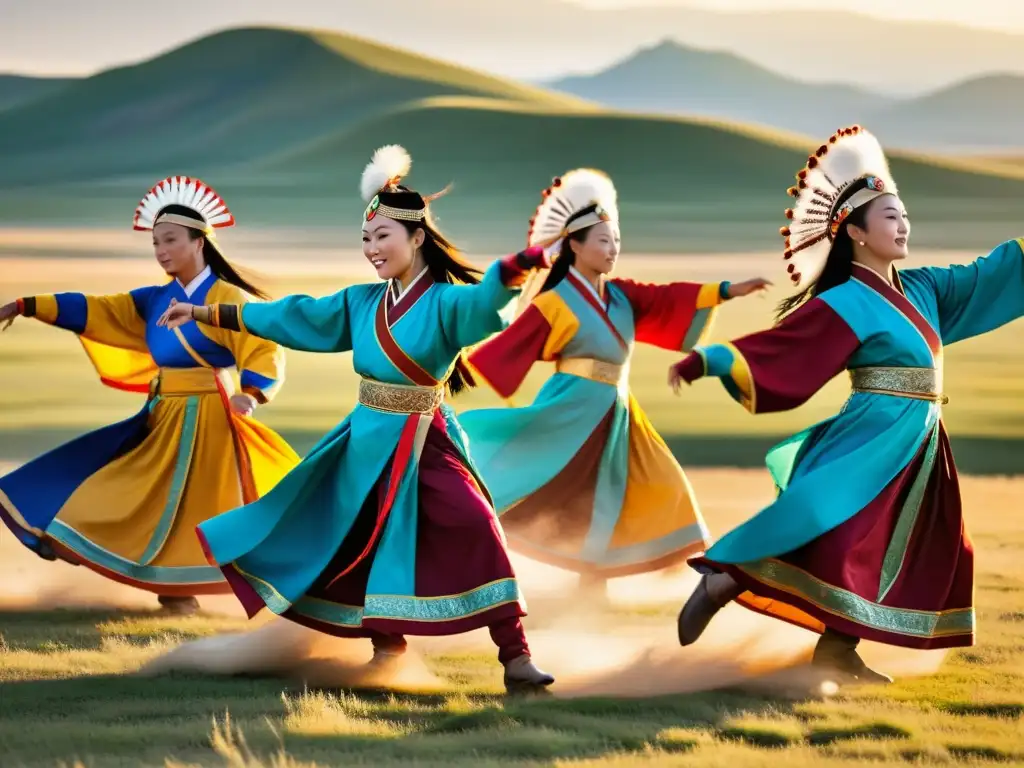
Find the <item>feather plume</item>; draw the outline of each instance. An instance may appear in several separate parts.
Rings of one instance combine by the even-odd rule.
[[[528,232],[528,245],[548,245],[561,237],[568,219],[575,213],[595,203],[601,206],[614,221],[618,221],[617,193],[612,181],[605,173],[594,169],[585,168],[573,170],[554,180],[551,186],[543,191],[541,203],[531,221]]]
[[[152,229],[157,216],[162,209],[169,205],[181,205],[195,211],[213,228],[231,227],[235,222],[233,215],[220,195],[213,189],[200,180],[184,176],[167,177],[153,186],[143,198],[136,209],[133,223],[134,229],[143,231]]]
[[[361,176],[360,190],[364,201],[368,202],[382,190],[407,176],[411,168],[412,159],[408,152],[400,145],[387,145],[379,148],[375,151],[370,162],[365,168]]]
[[[853,126],[836,132],[809,157],[806,166],[797,175],[799,185],[790,189],[796,200],[792,209],[786,210],[786,217],[794,221],[790,226],[791,233],[799,233],[799,241],[787,247],[785,258],[790,261],[789,272],[796,287],[804,288],[818,278],[825,265],[831,245],[831,236],[829,231],[831,210],[843,191],[851,184],[867,176],[873,176],[881,180],[887,193],[897,194],[897,186],[890,172],[884,150],[873,135],[859,126]]]

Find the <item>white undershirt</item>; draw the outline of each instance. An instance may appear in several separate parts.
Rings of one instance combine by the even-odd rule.
[[[405,296],[428,271],[429,267],[424,267],[418,275],[402,290],[400,280],[394,278],[390,281],[393,301],[396,304]]]
[[[186,285],[182,284],[180,280],[176,280],[182,287],[187,297],[191,299],[193,295],[200,286],[213,272],[208,264],[197,276]]]

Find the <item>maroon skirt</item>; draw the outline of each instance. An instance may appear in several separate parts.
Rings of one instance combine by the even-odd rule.
[[[503,533],[487,495],[448,434],[444,415],[437,411],[429,427],[416,469],[418,478],[415,563],[401,566],[414,568],[414,594],[417,599],[436,599],[439,606],[447,599],[480,592],[480,588],[500,582],[507,592],[509,579],[515,580]],[[368,582],[383,532],[392,518],[379,519],[387,495],[391,469],[390,462],[364,503],[356,520],[329,564],[303,596],[315,600],[319,611],[336,615],[350,614],[365,607]],[[344,637],[376,637],[382,634],[447,635],[470,631],[527,615],[524,604],[517,594],[495,599],[482,598],[478,611],[461,602],[459,611],[449,618],[442,611],[426,620],[414,616],[364,617],[356,627],[347,622],[323,621],[295,605],[281,616],[329,635]],[[243,605],[252,600],[263,602],[244,578],[232,568],[223,569]]]
[[[973,577],[974,551],[963,520],[957,473],[945,430],[940,426],[934,462],[923,489],[914,490],[914,481],[926,463],[927,442],[912,462],[866,507],[842,524],[796,550],[754,563],[722,564],[701,557],[689,561],[699,572],[728,572],[745,590],[736,601],[748,608],[821,633],[826,627],[860,638],[908,648],[929,649],[969,646],[974,643]]]

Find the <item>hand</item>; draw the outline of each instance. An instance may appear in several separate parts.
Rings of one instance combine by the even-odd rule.
[[[668,372],[668,382],[674,393],[678,396],[681,391],[682,385],[685,381],[680,370],[681,362],[671,365]]]
[[[173,329],[185,324],[193,319],[193,313],[194,305],[187,303],[179,303],[176,299],[172,299],[168,308],[160,317],[157,321],[157,325]]]
[[[256,401],[254,397],[246,393],[233,394],[229,399],[231,411],[236,414],[247,416],[252,416],[256,406]]]
[[[768,287],[773,285],[771,281],[761,277],[755,277],[739,283],[731,283],[728,289],[728,294],[730,298],[743,297],[757,292],[764,293]]]
[[[539,246],[531,246],[519,252],[516,257],[518,263],[524,270],[539,269],[546,269],[551,267],[551,261],[549,256],[543,247]]]
[[[19,310],[19,306],[17,302],[12,302],[0,307],[0,331],[6,331],[20,314]]]

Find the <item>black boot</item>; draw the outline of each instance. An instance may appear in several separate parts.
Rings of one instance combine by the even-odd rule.
[[[697,641],[715,615],[729,602],[739,596],[743,589],[734,583],[722,596],[713,597],[709,589],[709,583],[710,575],[705,574],[701,579],[696,588],[679,613],[677,620],[677,629],[680,645],[687,646]]]
[[[159,595],[158,600],[164,611],[169,614],[180,616],[190,616],[198,613],[200,607],[196,597],[186,597]]]
[[[838,672],[858,683],[869,684],[892,684],[892,678],[869,668],[855,650],[861,639],[827,628],[814,649],[812,661],[813,666],[826,670]]]

